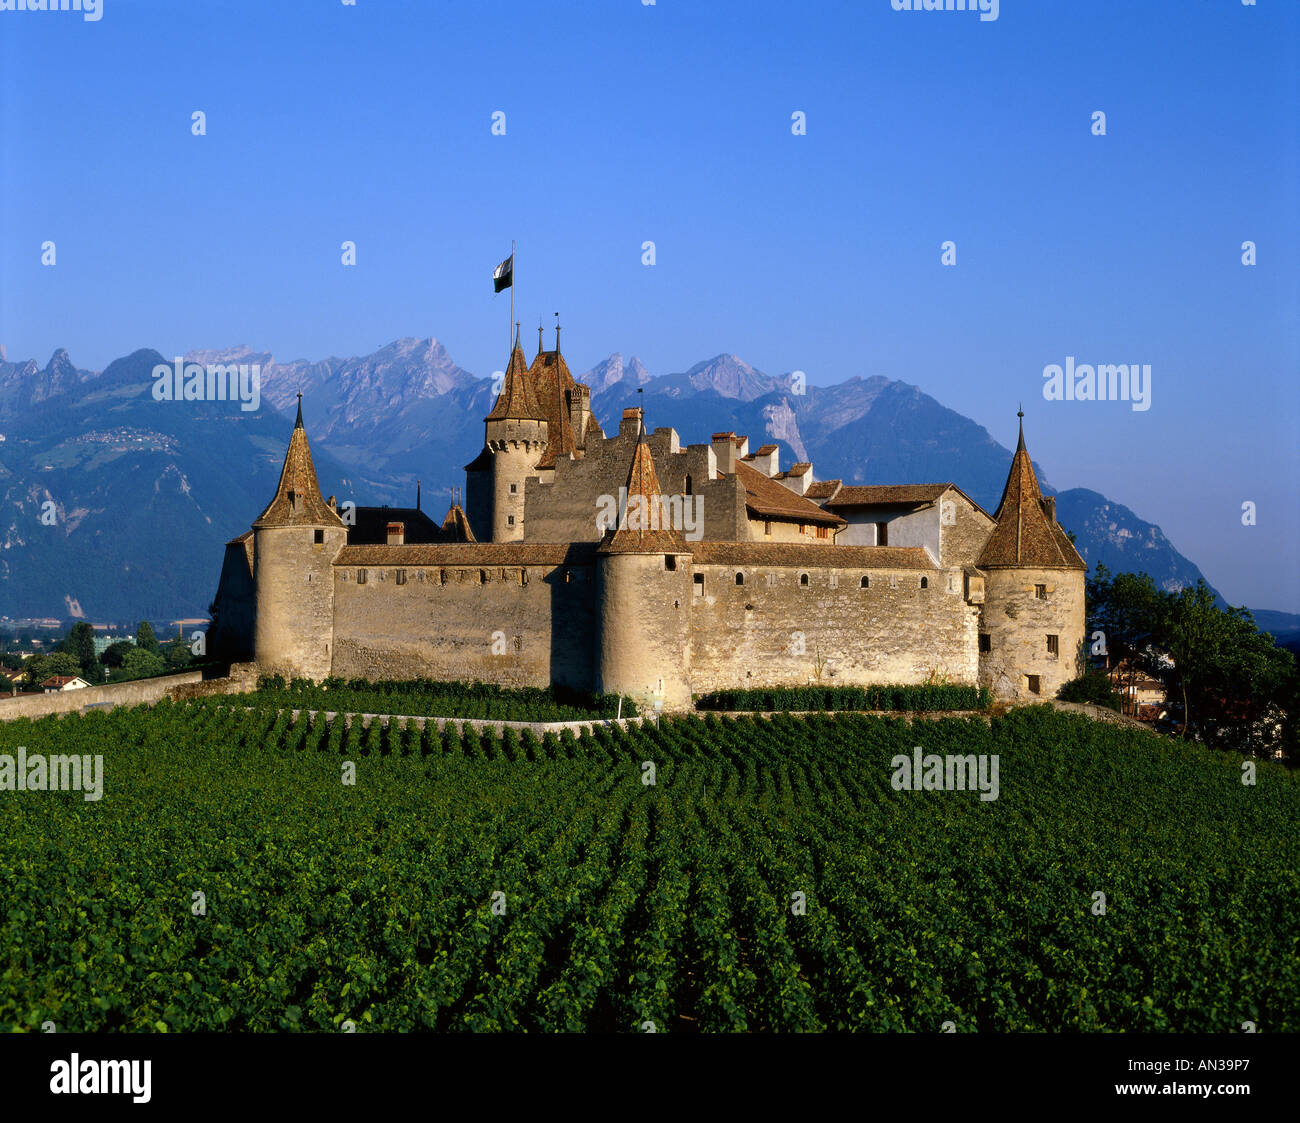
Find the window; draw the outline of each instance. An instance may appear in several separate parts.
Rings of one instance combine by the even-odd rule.
[[[884,546],[888,544],[887,522],[878,522],[874,524],[876,532],[876,546]]]
[[[509,486],[509,493],[513,495],[518,493],[518,483],[511,483]]]
[[[684,494],[689,495],[693,495],[693,485],[692,478],[688,473],[685,477],[684,490]]]
[[[860,580],[860,586],[862,589],[866,589],[870,587],[870,581],[868,576],[863,575]]]
[[[831,574],[828,579],[830,588],[838,588],[839,579],[838,574]]]
[[[677,560],[675,555],[667,554],[664,558],[664,566],[667,571],[675,571],[677,567]]]
[[[991,637],[989,633],[980,633],[979,636],[978,648],[979,652],[984,653],[991,652]]]
[[[438,579],[440,585],[445,586],[447,583],[447,573],[446,569],[440,569]]]
[[[803,587],[807,587],[809,584],[809,575],[806,573],[800,573],[800,585]]]
[[[359,585],[367,583],[367,571],[364,569],[358,569],[356,580]]]
[[[820,525],[817,529],[817,537],[820,539],[825,539],[829,537],[829,528]]]
[[[480,569],[479,572],[479,583],[484,586],[488,580],[486,570]]]
[[[1047,634],[1047,650],[1050,655],[1059,655],[1059,636],[1055,634]]]
[[[1040,694],[1041,689],[1040,684],[1040,676],[1036,675],[1027,675],[1028,683],[1028,689],[1030,693],[1036,695]]]
[[[798,533],[802,536],[807,533],[806,526],[804,523],[798,523]]]
[[[928,589],[928,577],[922,576],[920,579],[920,589]]]
[[[694,596],[702,596],[704,592],[704,578],[703,574],[696,573],[693,578],[694,586]]]
[[[744,577],[743,572],[737,571],[735,574],[735,584],[738,586],[744,586]]]
[[[1035,598],[1041,600],[1047,600],[1047,588],[1045,584],[1035,584]]]
[[[324,529],[316,529],[314,532],[314,544],[324,544]]]
[[[507,515],[507,522],[508,526],[514,526],[516,521],[514,515]]]
[[[403,585],[407,583],[406,569],[399,569],[395,571],[395,583],[398,585]]]
[[[764,532],[765,536],[771,536],[772,532],[772,523],[770,519],[764,520]]]

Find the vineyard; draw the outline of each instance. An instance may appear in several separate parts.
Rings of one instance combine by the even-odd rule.
[[[248,704],[340,712],[398,714],[410,716],[457,717],[528,722],[548,722],[636,716],[637,708],[630,699],[557,687],[507,687],[486,683],[443,682],[427,680],[391,681],[345,680],[331,677],[319,683],[297,678],[288,683],[279,675],[259,678],[256,691],[247,697]]]
[[[154,707],[0,725],[0,752],[104,754],[104,799],[89,803],[77,792],[0,791],[0,1027],[78,1030],[789,1031],[1170,1031],[1277,1032],[1300,1029],[1300,786],[1281,766],[1259,764],[1256,784],[1242,784],[1241,760],[1038,707],[991,720],[949,717],[919,725],[870,716],[692,717],[639,727],[537,737],[294,720],[285,712],[167,702]],[[971,790],[895,790],[892,760],[919,745],[928,754],[997,754],[1001,789],[992,801]]]

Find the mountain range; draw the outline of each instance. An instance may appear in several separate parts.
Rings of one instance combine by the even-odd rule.
[[[204,615],[215,591],[224,542],[246,530],[274,492],[299,394],[322,489],[360,504],[412,505],[419,482],[427,510],[440,519],[466,465],[483,447],[482,421],[494,401],[493,381],[460,368],[436,339],[403,338],[367,356],[277,363],[271,354],[243,347],[190,352],[187,362],[259,364],[262,408],[245,412],[230,402],[155,401],[152,370],[171,359],[147,348],[117,360],[100,372],[77,368],[62,348],[42,367],[34,361],[9,362],[0,348],[0,616],[166,621]],[[643,403],[650,427],[673,426],[686,444],[707,441],[713,431],[747,433],[752,450],[767,442],[780,445],[782,465],[810,460],[817,479],[841,478],[847,483],[954,482],[991,513],[996,509],[1013,454],[984,429],[908,383],[876,376],[825,386],[803,386],[796,377],[767,375],[733,354],[721,354],[679,373],[653,376],[638,359],[616,353],[576,377],[591,387],[593,408],[606,432],[615,431],[622,408]],[[1153,523],[1093,490],[1055,491],[1037,464],[1044,494],[1056,494],[1058,515],[1088,563],[1149,573],[1167,590],[1195,582],[1202,574]],[[1271,631],[1300,633],[1300,617],[1266,612]]]

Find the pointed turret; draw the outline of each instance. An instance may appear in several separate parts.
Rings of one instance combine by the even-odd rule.
[[[626,486],[626,507],[619,525],[600,547],[603,553],[686,553],[688,549],[680,531],[674,527],[660,488],[652,454],[642,424],[631,463]]]
[[[1001,502],[994,517],[996,524],[976,563],[979,568],[1017,566],[1087,569],[1086,564],[1056,520],[1054,497],[1044,499],[1025,444],[1023,432],[1023,411],[1021,411],[1019,440]]]
[[[264,511],[253,524],[253,528],[287,526],[321,526],[340,527],[344,525],[338,515],[326,502],[320,490],[302,417],[301,397],[299,392],[297,415],[275,495]]]
[[[485,421],[508,420],[546,420],[546,414],[538,402],[528,375],[528,365],[521,347],[517,325],[516,337],[507,367],[501,393]]]
[[[473,543],[477,540],[471,528],[465,512],[459,504],[454,501],[441,525],[441,541],[449,543]]]

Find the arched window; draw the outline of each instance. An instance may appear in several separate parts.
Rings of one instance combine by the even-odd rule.
[[[685,477],[684,490],[684,494],[689,495],[693,495],[693,483],[692,478],[688,473]]]
[[[802,573],[800,576],[800,585],[805,587],[809,585],[809,575],[806,573]]]
[[[869,577],[866,575],[862,575],[860,582],[860,587],[864,589],[869,588]]]
[[[735,575],[735,584],[738,586],[744,586],[744,577],[743,572],[737,571]]]
[[[920,579],[920,588],[924,589],[928,588],[928,577],[922,576]]]

